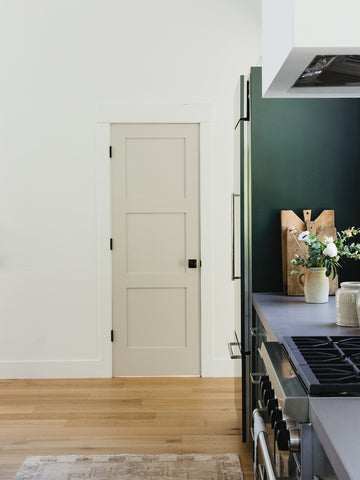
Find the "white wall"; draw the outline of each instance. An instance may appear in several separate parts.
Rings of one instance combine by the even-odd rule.
[[[109,375],[107,342],[108,332],[101,331],[98,300],[97,230],[96,109],[100,103],[202,103],[214,105],[215,117],[213,141],[214,179],[214,313],[211,375],[232,375],[232,365],[228,358],[226,343],[233,333],[233,285],[230,279],[230,195],[233,187],[233,93],[239,74],[246,72],[260,57],[260,0],[0,0],[0,362],[0,377],[68,377]]]

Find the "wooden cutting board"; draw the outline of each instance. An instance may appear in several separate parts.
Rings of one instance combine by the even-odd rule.
[[[321,241],[326,236],[336,238],[336,234],[334,210],[324,210],[315,220],[311,221],[311,210],[303,210],[303,220],[291,210],[281,210],[281,224],[282,256],[283,286],[284,293],[291,295],[304,295],[303,287],[300,281],[304,279],[306,269],[298,266],[293,266],[290,262],[295,255],[301,253],[297,244],[288,231],[288,227],[293,226],[297,229],[297,235],[306,230],[318,236]],[[333,279],[331,275],[329,278],[329,294],[334,295],[338,287],[338,276]],[[293,276],[289,274],[295,267],[299,272]],[[304,250],[307,254],[307,246],[303,243]]]

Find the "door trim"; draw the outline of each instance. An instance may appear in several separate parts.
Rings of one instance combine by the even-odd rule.
[[[97,245],[98,263],[98,284],[99,348],[107,376],[112,377],[112,345],[110,339],[110,334],[112,327],[112,266],[109,242],[111,235],[111,196],[110,186],[111,174],[109,153],[110,137],[110,127],[112,123],[199,123],[200,167],[200,247],[202,264],[200,274],[200,311],[201,341],[200,345],[201,353],[201,376],[212,376],[212,335],[214,306],[213,302],[214,294],[213,281],[214,277],[213,266],[213,232],[214,228],[213,215],[214,211],[213,198],[213,169],[212,146],[214,110],[212,105],[177,105],[153,104],[149,105],[109,104],[98,104],[96,117],[97,123],[96,131],[97,149],[97,199],[98,241]]]

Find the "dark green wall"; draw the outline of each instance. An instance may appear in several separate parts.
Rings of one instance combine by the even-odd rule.
[[[281,236],[280,231],[280,210],[285,209],[293,210],[302,218],[302,209],[312,209],[312,220],[324,209],[334,209],[336,229],[342,230],[350,226],[360,227],[360,99],[261,99],[261,68],[257,67],[251,70],[251,126],[252,210],[253,288],[254,292],[282,292]],[[360,280],[360,262],[348,262],[343,269],[340,280]]]

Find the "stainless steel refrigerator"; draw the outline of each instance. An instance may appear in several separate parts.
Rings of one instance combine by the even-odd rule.
[[[234,119],[234,191],[231,198],[232,218],[232,279],[234,283],[235,314],[234,331],[234,338],[229,344],[230,357],[235,361],[235,403],[238,415],[242,425],[242,438],[244,442],[249,440],[250,426],[248,420],[250,416],[250,390],[248,382],[250,343],[251,309],[251,203],[251,182],[250,141],[250,77],[241,76],[235,92]]]

